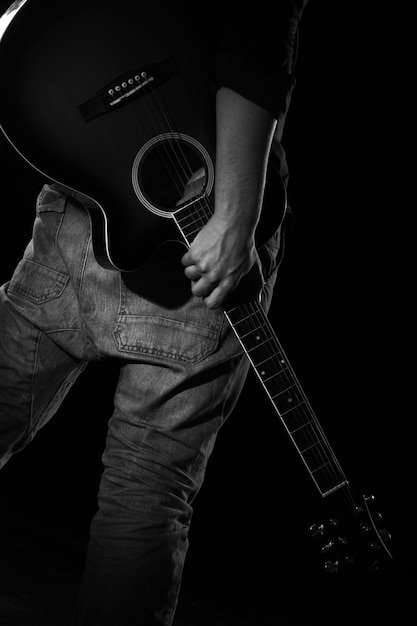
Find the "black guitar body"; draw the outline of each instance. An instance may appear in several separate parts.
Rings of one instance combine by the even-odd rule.
[[[10,9],[20,7],[2,36],[0,47],[0,80],[4,86],[0,103],[0,119],[3,132],[21,155],[46,177],[91,198],[90,214],[92,219],[94,249],[97,260],[103,265],[128,271],[138,268],[162,240],[180,238],[171,216],[183,199],[187,183],[199,169],[203,172],[191,197],[211,200],[214,178],[214,93],[208,77],[202,33],[194,34],[176,19],[174,9],[168,14],[148,7],[153,4],[126,0],[73,0],[67,2],[25,0],[14,4]],[[270,192],[276,206],[282,205],[282,182],[277,180]],[[265,237],[279,225],[282,215],[282,209],[274,212],[272,227],[265,226]]]

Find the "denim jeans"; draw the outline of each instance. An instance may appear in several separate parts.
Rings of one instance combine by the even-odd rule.
[[[185,248],[172,242],[160,246],[140,270],[127,274],[105,269],[96,262],[92,249],[89,214],[77,201],[46,185],[39,195],[33,237],[10,281],[0,288],[0,466],[30,442],[38,430],[55,414],[67,392],[88,363],[116,358],[121,365],[103,458],[103,470],[98,497],[98,509],[91,524],[87,561],[74,615],[73,626],[171,626],[179,592],[194,498],[200,489],[217,433],[237,401],[249,364],[221,311],[208,309],[200,299],[193,296],[179,260]],[[267,281],[263,292],[264,306],[269,307],[278,261],[281,236],[279,230],[260,252]]]

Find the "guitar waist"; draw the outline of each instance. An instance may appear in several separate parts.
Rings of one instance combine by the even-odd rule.
[[[92,198],[63,185],[55,182],[50,185],[51,189],[52,189],[76,199],[87,208],[92,207],[97,207],[96,202]]]

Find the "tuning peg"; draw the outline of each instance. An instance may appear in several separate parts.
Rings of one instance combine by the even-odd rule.
[[[379,531],[379,534],[381,538],[384,542],[387,542],[392,540],[392,535],[384,528]]]
[[[334,548],[335,544],[335,542],[333,541],[329,541],[321,547],[321,552],[324,553],[328,552],[329,551]]]
[[[336,560],[336,561],[327,560],[324,564],[324,569],[327,574],[332,574],[330,575],[336,574],[338,573],[340,566],[340,562]]]
[[[325,532],[325,528],[324,524],[312,524],[309,528],[310,533],[314,538],[318,539],[323,537]]]
[[[370,532],[371,528],[368,524],[362,524],[361,523],[360,528],[362,532],[362,533],[366,534]]]
[[[377,560],[376,560],[371,563],[368,563],[366,567],[367,570],[370,571],[375,572],[379,570],[380,568],[380,562]]]
[[[372,512],[371,515],[372,520],[377,523],[382,521],[383,517],[382,513],[378,512]]]
[[[338,544],[344,546],[348,545],[349,543],[349,541],[347,537],[345,536],[338,536],[337,539]]]

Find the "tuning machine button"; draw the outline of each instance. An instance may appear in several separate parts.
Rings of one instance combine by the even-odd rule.
[[[384,528],[379,531],[379,534],[381,538],[384,542],[387,542],[392,540],[392,535]]]
[[[318,539],[322,538],[323,537],[325,532],[325,528],[324,524],[312,524],[309,528],[310,533],[313,538]]]
[[[336,560],[336,561],[327,560],[324,564],[324,569],[327,574],[333,575],[338,573],[339,571],[340,566],[340,562]]]
[[[321,552],[324,553],[325,553],[333,549],[335,545],[335,542],[333,541],[329,541],[321,547]]]
[[[338,544],[342,546],[347,546],[349,543],[349,541],[347,537],[345,536],[338,536],[337,539]]]

